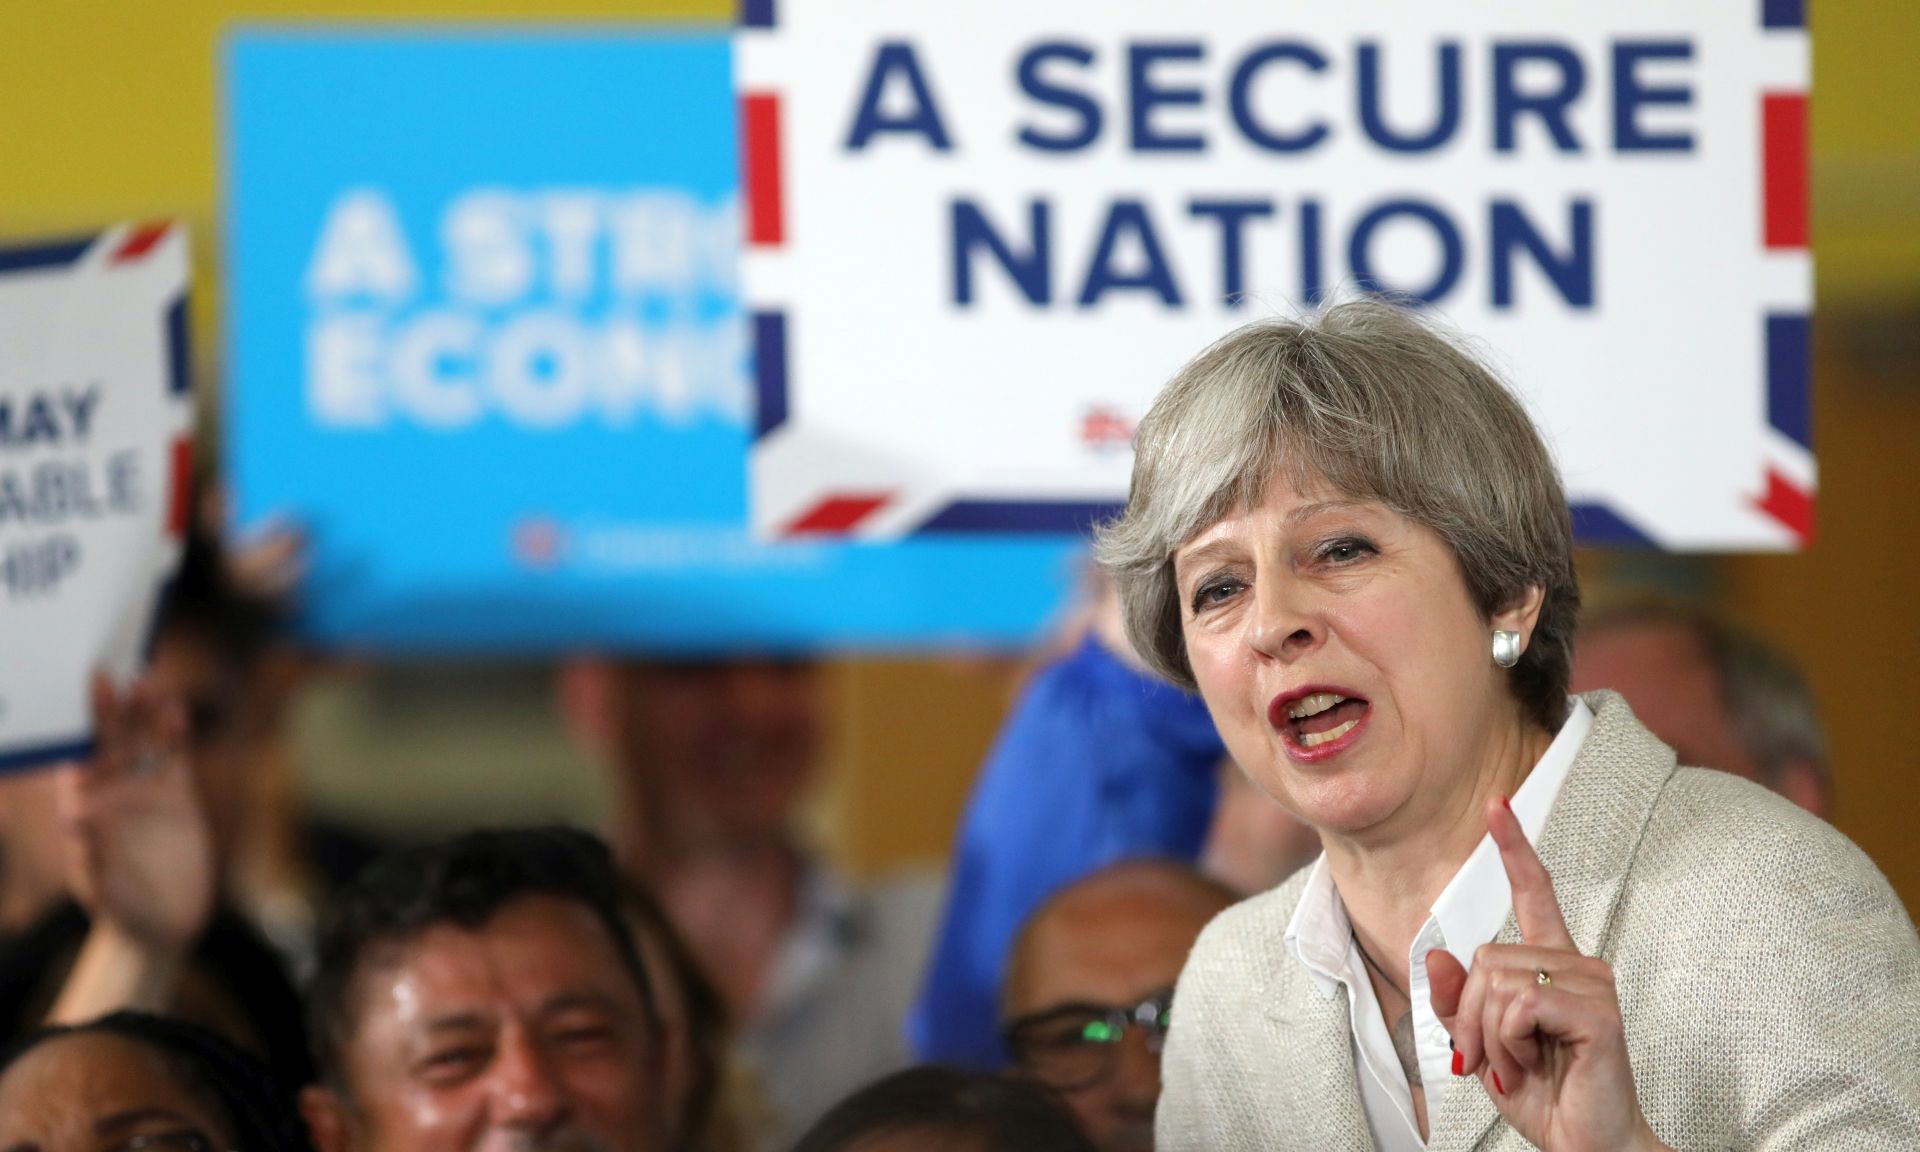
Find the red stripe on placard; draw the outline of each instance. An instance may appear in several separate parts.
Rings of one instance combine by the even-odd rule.
[[[1807,100],[1805,93],[1766,93],[1763,98],[1764,231],[1766,248],[1806,248],[1809,242],[1809,178]]]
[[[184,537],[191,513],[193,458],[192,440],[187,437],[179,437],[172,443],[169,456],[169,472],[167,533],[176,539]]]
[[[744,175],[748,204],[748,243],[754,245],[769,246],[784,243],[782,173],[780,139],[780,103],[777,95],[754,93],[743,96],[741,108],[744,146]]]
[[[873,494],[862,493],[830,496],[821,500],[804,514],[789,523],[781,534],[785,536],[804,535],[842,535],[851,531],[870,515],[891,501],[891,493]]]
[[[169,230],[170,222],[160,221],[137,226],[122,242],[109,258],[110,263],[122,263],[136,260],[144,256],[159,243]]]
[[[1769,469],[1767,476],[1767,493],[1754,502],[1758,508],[1779,522],[1795,535],[1798,546],[1804,549],[1812,544],[1814,537],[1814,501],[1812,492],[1794,485],[1774,469]]]

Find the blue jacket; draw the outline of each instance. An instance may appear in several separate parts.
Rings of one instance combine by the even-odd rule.
[[[910,1043],[921,1060],[995,1069],[1007,1061],[997,1030],[1000,983],[1010,946],[1027,916],[1055,890],[1107,864],[1134,856],[1163,856],[1192,861],[1200,852],[1216,803],[1217,768],[1225,750],[1200,699],[1125,665],[1089,636],[1074,652],[1037,672],[1026,685],[979,775],[962,824],[952,866],[948,901],[927,977],[907,1024]]]

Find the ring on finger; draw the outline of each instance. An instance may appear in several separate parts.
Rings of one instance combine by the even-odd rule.
[[[1535,972],[1536,984],[1543,987],[1549,987],[1553,985],[1553,979],[1549,972],[1543,968],[1538,968]]]

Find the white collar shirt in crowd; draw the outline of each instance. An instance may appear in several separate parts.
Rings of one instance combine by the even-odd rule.
[[[1289,952],[1310,971],[1324,996],[1333,997],[1341,985],[1348,990],[1360,1099],[1379,1152],[1417,1152],[1423,1150],[1410,1090],[1324,853],[1315,864],[1284,938]],[[1469,967],[1476,949],[1494,939],[1512,907],[1510,887],[1497,845],[1486,835],[1438,897],[1409,951],[1413,1028],[1429,1124],[1437,1117],[1452,1077],[1449,1035],[1432,1010],[1424,956],[1431,949],[1444,948]],[[1536,842],[1594,718],[1586,703],[1574,697],[1559,733],[1509,802],[1530,842]]]

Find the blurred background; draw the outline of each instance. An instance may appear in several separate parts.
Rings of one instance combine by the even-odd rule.
[[[1920,3],[1812,0],[1815,430],[1820,476],[1816,543],[1802,555],[1674,557],[1648,553],[1589,553],[1582,560],[1590,595],[1645,586],[1711,599],[1801,659],[1823,704],[1836,768],[1835,822],[1881,864],[1911,909],[1920,911],[1920,838],[1912,834],[1920,749],[1907,730],[1920,689],[1920,483],[1920,112],[1910,60],[1920,41]],[[729,20],[732,8],[716,3],[250,2],[186,0],[42,4],[12,0],[0,8],[0,148],[0,239],[94,229],[115,220],[177,215],[191,223],[195,250],[194,353],[207,455],[215,450],[221,380],[220,175],[218,41],[230,22],[246,19]],[[312,810],[387,838],[410,839],[477,822],[547,816],[596,823],[604,806],[599,778],[560,723],[549,669],[509,663],[357,663],[327,664],[301,694],[282,756]],[[821,848],[851,871],[866,876],[943,860],[969,786],[1025,668],[1020,655],[973,654],[950,658],[833,660],[824,677],[830,716],[824,781],[809,811]]]

